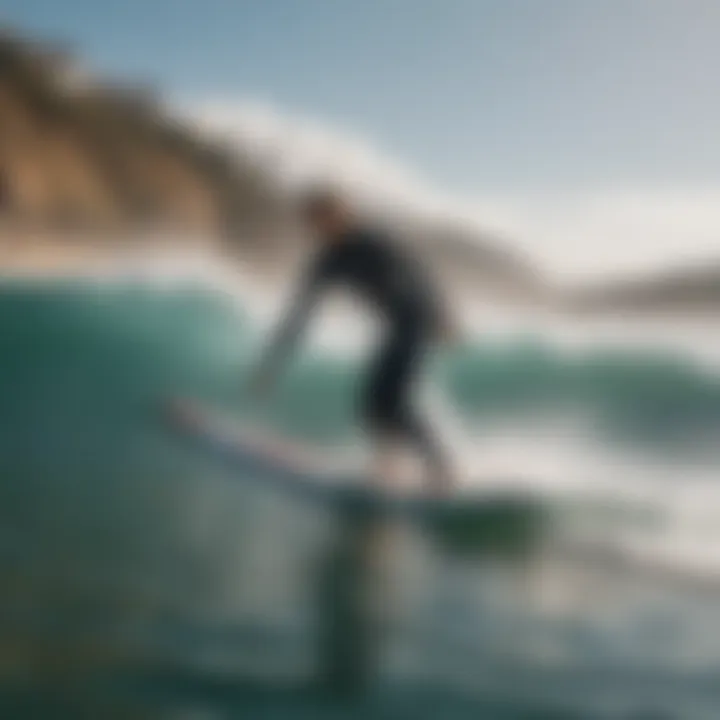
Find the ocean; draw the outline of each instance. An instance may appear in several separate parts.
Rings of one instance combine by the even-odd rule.
[[[313,673],[312,622],[315,568],[332,538],[332,522],[320,512],[244,482],[167,431],[159,407],[168,396],[189,395],[318,447],[355,450],[362,445],[353,421],[353,399],[362,359],[356,349],[312,344],[299,353],[265,412],[243,401],[243,379],[260,349],[262,324],[245,298],[221,283],[148,277],[5,279],[0,285],[0,553],[2,628],[0,651],[0,715],[4,718],[112,717],[193,718],[373,717],[540,719],[716,719],[720,710],[720,383],[718,322],[556,319],[487,308],[473,335],[457,349],[438,353],[428,368],[431,406],[469,483],[520,486],[540,494],[553,510],[550,536],[522,563],[437,547],[421,533],[406,532],[391,555],[394,588],[387,657],[368,696],[341,706],[293,689],[295,680]]]

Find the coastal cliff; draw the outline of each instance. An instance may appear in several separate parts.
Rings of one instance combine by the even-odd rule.
[[[203,140],[190,126],[183,126],[164,109],[159,96],[150,89],[98,81],[83,71],[68,51],[23,40],[8,32],[0,33],[0,216],[5,227],[27,230],[101,234],[152,228],[225,235],[240,232],[243,221],[252,220],[254,209],[265,207],[270,198],[259,169],[230,161],[223,149]]]

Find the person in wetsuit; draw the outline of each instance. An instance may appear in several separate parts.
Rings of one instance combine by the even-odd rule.
[[[385,482],[393,473],[395,453],[400,446],[409,447],[420,455],[426,466],[431,487],[437,490],[444,490],[452,483],[450,469],[440,442],[414,402],[413,383],[426,351],[440,338],[449,339],[454,331],[434,286],[418,261],[394,242],[386,233],[364,225],[354,216],[342,198],[331,190],[313,190],[302,199],[300,211],[319,243],[319,249],[301,283],[300,289],[263,357],[253,378],[251,388],[256,394],[265,392],[276,376],[279,365],[286,358],[305,326],[322,291],[332,286],[348,289],[376,310],[385,324],[384,340],[368,372],[360,408],[360,415],[366,430],[377,444],[379,467],[374,470]]]

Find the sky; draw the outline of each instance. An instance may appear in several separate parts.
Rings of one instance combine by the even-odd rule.
[[[720,3],[713,0],[332,0],[129,0],[114,4],[85,0],[0,0],[0,19],[39,37],[68,41],[93,70],[120,78],[153,83],[176,105],[205,124],[266,145],[301,166],[334,166],[339,173],[354,173],[367,184],[412,195],[419,206],[436,201],[523,248],[548,271],[567,278],[586,278],[720,258],[720,81]]]

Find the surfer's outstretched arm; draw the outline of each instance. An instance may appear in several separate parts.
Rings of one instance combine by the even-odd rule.
[[[290,355],[306,327],[328,276],[325,263],[319,260],[306,273],[299,284],[299,288],[291,299],[289,308],[280,322],[258,364],[252,381],[253,389],[260,392],[273,383],[285,359]]]

